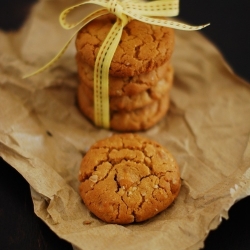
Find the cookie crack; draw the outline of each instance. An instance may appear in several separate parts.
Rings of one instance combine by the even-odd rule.
[[[120,213],[120,205],[121,204],[117,203],[117,213],[115,219],[116,220],[118,220]]]
[[[94,184],[89,190],[85,191],[85,195],[88,195],[88,193],[94,190]]]
[[[116,182],[117,186],[117,188],[115,192],[118,193],[120,188],[121,188],[121,187],[117,179],[117,174],[118,174],[116,169],[116,174],[114,176],[114,181]]]
[[[128,208],[129,206],[126,202],[123,197],[124,194],[127,193],[124,188],[124,187],[120,185],[117,179],[117,171],[116,169],[116,173],[114,177],[115,183],[116,181],[117,188],[115,192],[120,196],[120,202],[121,202],[125,205],[126,209],[126,212],[128,212]],[[117,203],[117,213],[116,218],[117,220],[120,214],[120,210],[121,204],[119,203]],[[119,194],[119,193],[120,191],[121,188],[124,193],[123,194]],[[133,220],[134,222],[134,218],[135,218],[133,215]]]
[[[134,51],[134,57],[137,58],[139,57],[140,51],[141,46],[136,46],[134,49],[135,53]]]
[[[140,192],[141,200],[139,204],[138,205],[138,209],[137,207],[138,210],[142,209],[143,204],[146,202],[146,195],[142,195]],[[138,211],[134,210],[136,216],[137,216],[137,212]]]

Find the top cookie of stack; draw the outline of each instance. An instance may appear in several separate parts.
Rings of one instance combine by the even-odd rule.
[[[169,105],[169,91],[171,88],[173,80],[173,69],[170,62],[174,47],[174,31],[170,28],[147,24],[136,20],[132,20],[124,27],[121,39],[112,60],[109,71],[109,87],[110,109],[110,128],[119,131],[136,131],[148,129],[157,123],[167,112]],[[76,40],[76,47],[77,53],[76,57],[80,82],[78,90],[78,101],[81,110],[90,120],[94,121],[93,81],[94,66],[96,57],[102,43],[116,20],[115,16],[111,14],[107,14],[92,21],[81,29],[78,33]]]

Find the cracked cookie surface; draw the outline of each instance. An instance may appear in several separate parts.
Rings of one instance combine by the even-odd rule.
[[[136,20],[132,20],[124,27],[121,39],[113,57],[109,71],[110,75],[121,77],[139,75],[143,73],[149,72],[160,66],[171,58],[174,46],[174,31],[170,28],[147,24]],[[76,44],[77,56],[87,63],[93,68],[97,54],[101,45],[116,19],[115,15],[107,14],[92,21],[85,26],[78,32],[75,44]]]
[[[80,168],[79,175],[80,186],[79,187],[80,194],[87,208],[99,218],[106,222],[110,223],[125,224],[144,221],[156,215],[168,207],[178,195],[181,184],[179,168],[174,158],[169,151],[157,143],[148,139],[135,134],[115,134],[115,135],[97,142],[93,145],[83,158]]]

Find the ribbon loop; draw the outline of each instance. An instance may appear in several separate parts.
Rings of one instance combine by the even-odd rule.
[[[135,12],[141,15],[146,16],[153,16],[158,17],[156,16],[167,17],[173,17],[178,15],[179,13],[179,0],[157,0],[159,1],[141,2],[143,1],[133,2],[126,1],[124,4],[124,9],[130,12],[130,13]]]

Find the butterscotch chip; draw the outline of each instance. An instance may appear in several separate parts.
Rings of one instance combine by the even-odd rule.
[[[138,75],[149,72],[167,62],[171,57],[174,46],[174,31],[170,28],[156,25],[152,25],[142,22],[136,20],[132,20],[124,27],[121,39],[112,60],[109,72],[109,75],[121,77]],[[87,63],[93,68],[95,63],[96,57],[102,43],[110,30],[116,19],[115,15],[108,14],[95,19],[83,27],[78,33],[76,40],[76,44],[77,56]]]
[[[148,139],[135,134],[117,134],[110,137],[96,142],[85,155],[81,162],[79,178],[80,184],[79,188],[80,194],[87,208],[100,219],[109,223],[125,224],[144,221],[156,215],[168,207],[178,195],[181,186],[180,173],[176,161],[169,151],[157,143]],[[98,176],[97,181],[93,183],[92,176]]]
[[[152,72],[145,73],[131,77],[119,77],[109,76],[109,96],[122,96],[127,95],[129,96],[138,94],[154,86],[163,78],[167,79],[168,82],[172,83],[173,79],[173,67],[168,63],[170,62],[165,62],[164,64],[151,71]],[[76,56],[79,77],[81,82],[85,83],[89,87],[93,89],[94,81],[93,76],[94,78],[94,69],[85,62],[78,57],[80,56]]]

